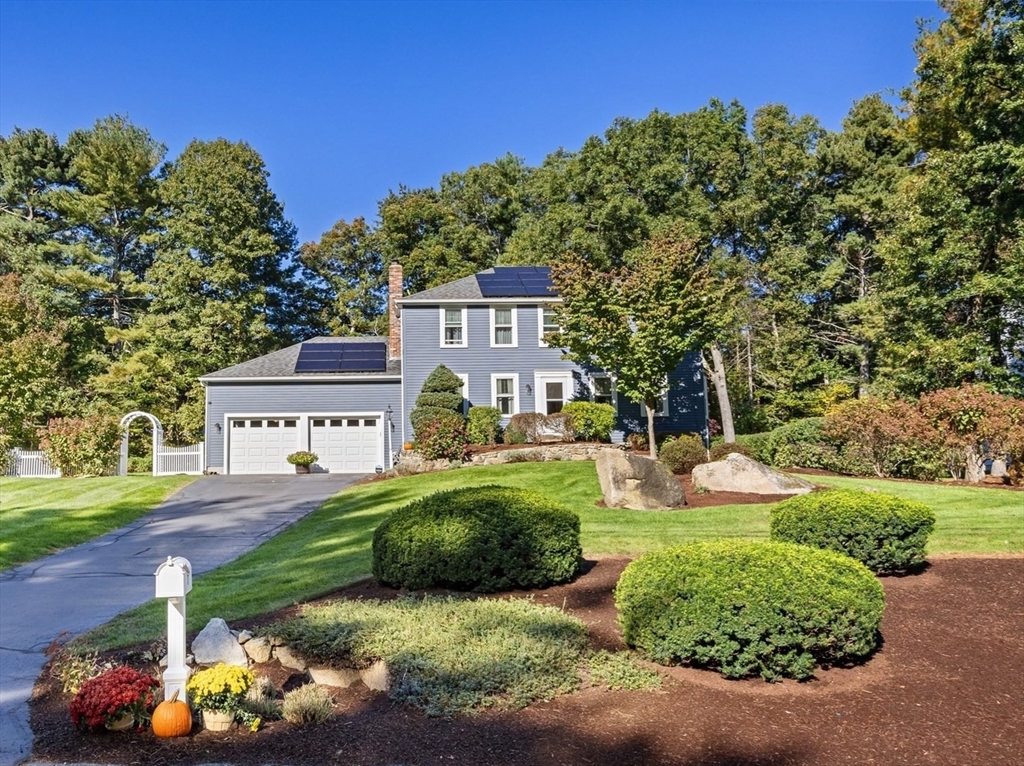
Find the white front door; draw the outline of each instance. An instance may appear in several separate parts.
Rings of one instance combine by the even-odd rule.
[[[535,377],[535,412],[551,415],[560,412],[565,404],[572,400],[574,393],[572,372],[554,372],[550,373],[536,372]]]
[[[372,473],[378,465],[383,465],[382,454],[381,418],[361,416],[337,416],[321,418],[315,417],[310,418],[310,450],[319,456],[314,469],[334,473]]]
[[[238,418],[229,420],[229,474],[273,474],[294,473],[295,468],[286,462],[286,456],[297,450],[299,429],[297,419],[272,418]]]

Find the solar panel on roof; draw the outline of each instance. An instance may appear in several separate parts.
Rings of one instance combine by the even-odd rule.
[[[298,373],[375,372],[382,372],[386,370],[387,358],[387,345],[382,342],[360,342],[348,343],[334,342],[332,343],[304,343],[300,348],[294,371]]]

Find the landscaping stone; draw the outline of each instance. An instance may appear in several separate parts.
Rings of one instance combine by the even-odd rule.
[[[320,668],[310,667],[308,671],[314,683],[321,685],[342,688],[346,688],[361,680],[361,672],[357,669],[348,669]]]
[[[203,665],[215,665],[219,663],[247,667],[248,661],[246,653],[230,630],[226,622],[220,618],[212,618],[194,640],[191,647],[196,663]]]
[[[1007,464],[1005,459],[1001,458],[995,458],[992,462],[990,475],[995,478],[1002,478],[1007,476]]]
[[[274,648],[274,657],[279,661],[282,666],[294,669],[300,671],[306,671],[308,666],[305,659],[285,645],[281,645]]]
[[[387,692],[390,687],[390,677],[387,665],[383,660],[377,660],[373,665],[360,671],[360,678],[367,687],[372,690]]]
[[[685,506],[685,497],[678,479],[660,462],[612,448],[602,450],[596,461],[596,468],[605,503],[609,507],[645,510],[676,508]]]
[[[273,654],[273,648],[269,639],[265,637],[256,637],[249,640],[241,646],[248,656],[248,657],[258,664],[269,662]]]
[[[239,644],[243,645],[253,638],[253,634],[247,630],[239,631],[236,636]]]
[[[696,466],[691,473],[693,485],[713,491],[734,492],[771,495],[796,495],[810,493],[815,487],[812,483],[777,471],[741,454],[734,453],[721,460]]]

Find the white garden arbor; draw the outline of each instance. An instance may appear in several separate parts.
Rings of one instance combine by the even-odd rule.
[[[150,413],[139,411],[134,411],[124,416],[119,423],[123,433],[121,444],[118,475],[125,476],[128,472],[129,425],[139,417],[148,419],[152,427],[152,476],[180,474],[202,474],[205,466],[205,443],[178,447],[166,447],[163,443],[163,427],[158,418]]]

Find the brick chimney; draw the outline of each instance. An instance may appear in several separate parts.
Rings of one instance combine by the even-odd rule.
[[[398,360],[401,356],[401,322],[396,301],[402,297],[403,285],[403,270],[401,264],[397,261],[392,261],[389,266],[388,275],[389,345],[389,358]]]

